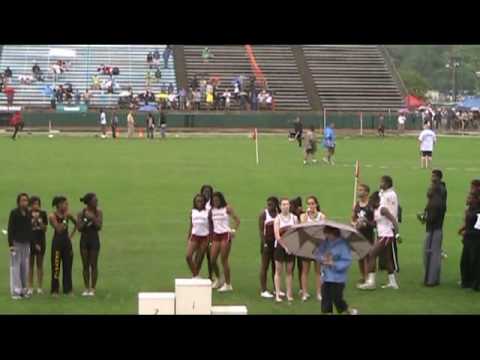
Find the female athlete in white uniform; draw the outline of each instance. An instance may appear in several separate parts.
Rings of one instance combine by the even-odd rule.
[[[300,223],[313,223],[321,221],[326,219],[326,216],[320,210],[318,199],[314,196],[310,196],[306,198],[307,206],[307,211],[300,216]],[[308,293],[308,277],[312,260],[304,258],[302,264],[301,282],[302,294],[302,301],[306,301],[310,296]],[[321,301],[321,287],[322,283],[321,276],[321,267],[319,262],[315,262],[316,284],[317,300]]]
[[[267,199],[267,207],[263,210],[259,216],[259,231],[261,242],[261,260],[260,275],[261,297],[266,298],[273,298],[274,296],[267,290],[267,275],[270,262],[272,265],[272,278],[274,278],[275,268],[274,257],[273,259],[274,251],[275,236],[274,233],[274,221],[280,210],[278,198],[272,196]]]
[[[213,230],[212,235],[212,242],[210,252],[212,267],[214,267],[220,253],[225,280],[225,284],[217,291],[222,292],[232,291],[230,271],[230,268],[228,260],[231,247],[231,242],[240,224],[240,220],[234,211],[232,207],[228,205],[222,193],[220,192],[214,192],[212,196],[212,207],[210,211],[211,226]],[[218,276],[212,285],[213,288],[220,286]],[[233,230],[229,225],[231,217],[235,223]]]
[[[293,271],[295,256],[290,254],[286,246],[281,237],[290,227],[298,223],[298,217],[290,212],[290,203],[288,199],[285,198],[281,200],[280,206],[281,212],[275,219],[274,223],[275,245],[274,255],[275,263],[275,288],[276,302],[281,302],[281,281],[283,270],[286,263],[286,277],[287,299],[289,301],[293,301],[292,285],[293,279]]]
[[[196,253],[196,258],[203,258],[205,251],[207,250],[210,231],[209,213],[206,208],[206,198],[201,194],[197,194],[193,200],[193,206],[190,217],[190,224],[188,236],[188,240],[186,260],[194,278],[198,277],[201,265],[194,261],[193,254]]]

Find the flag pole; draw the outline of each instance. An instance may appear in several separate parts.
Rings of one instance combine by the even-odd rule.
[[[353,197],[353,207],[355,207],[357,200],[357,192],[359,173],[359,162],[357,159],[355,166],[354,180]]]
[[[259,157],[258,140],[258,132],[256,127],[255,130],[255,134],[254,132],[255,137],[256,153],[256,164],[259,165]]]

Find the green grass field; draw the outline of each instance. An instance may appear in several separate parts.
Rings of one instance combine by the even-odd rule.
[[[0,314],[135,314],[137,310],[137,293],[141,291],[173,291],[175,278],[188,277],[189,273],[184,257],[189,214],[193,196],[203,183],[210,183],[223,192],[241,218],[242,224],[232,247],[231,258],[233,293],[221,294],[214,292],[213,304],[247,305],[250,314],[320,314],[320,305],[315,299],[302,303],[297,295],[293,304],[277,303],[259,297],[259,242],[257,219],[268,196],[318,195],[323,210],[332,219],[349,221],[353,186],[353,167],[356,159],[361,160],[361,181],[377,189],[380,175],[391,174],[404,211],[404,220],[400,230],[404,240],[400,247],[400,291],[377,289],[373,292],[362,292],[354,287],[359,277],[356,263],[352,264],[346,296],[347,302],[364,314],[480,314],[480,294],[458,287],[461,240],[455,233],[460,225],[469,181],[480,174],[480,159],[475,155],[480,139],[468,138],[440,138],[435,155],[435,166],[443,169],[449,192],[448,210],[444,231],[444,247],[450,257],[443,262],[441,287],[423,288],[422,249],[424,230],[414,215],[423,209],[431,172],[419,169],[417,145],[415,138],[343,138],[338,140],[336,166],[319,165],[303,167],[301,150],[283,136],[265,136],[260,139],[261,165],[256,167],[253,141],[244,136],[170,138],[166,141],[126,140],[113,141],[82,137],[54,137],[24,135],[16,142],[0,136],[0,227],[6,227],[8,213],[15,204],[16,194],[22,191],[41,196],[44,206],[49,212],[53,194],[68,195],[71,210],[76,213],[81,207],[79,199],[85,192],[96,191],[104,212],[104,228],[101,234],[100,272],[96,298],[81,298],[83,287],[78,233],[74,238],[74,281],[75,297],[52,299],[49,294],[22,301],[11,300],[9,294],[9,259],[6,237],[2,236],[3,245],[0,249]],[[50,258],[49,249],[52,232],[48,229],[44,289],[48,292],[50,285]],[[298,295],[298,281],[295,273],[294,292]],[[377,277],[381,283],[387,276],[383,274]],[[310,291],[314,293],[312,273]],[[201,275],[207,274],[205,265]]]

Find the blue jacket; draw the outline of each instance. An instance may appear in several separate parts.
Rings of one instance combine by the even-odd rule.
[[[351,251],[347,241],[342,238],[339,238],[334,241],[326,240],[315,250],[314,254],[318,262],[319,260],[328,253],[332,254],[334,265],[330,266],[322,265],[322,277],[324,282],[346,283],[347,279],[347,273],[352,261]]]
[[[326,127],[324,131],[324,139],[323,141],[324,147],[334,147],[336,138],[335,133],[333,129],[329,127]]]

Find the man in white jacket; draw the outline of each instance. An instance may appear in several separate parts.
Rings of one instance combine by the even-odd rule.
[[[420,144],[421,158],[421,168],[429,168],[432,158],[434,146],[436,143],[436,137],[435,133],[431,130],[431,126],[429,122],[424,125],[424,130],[420,134],[418,139]]]

